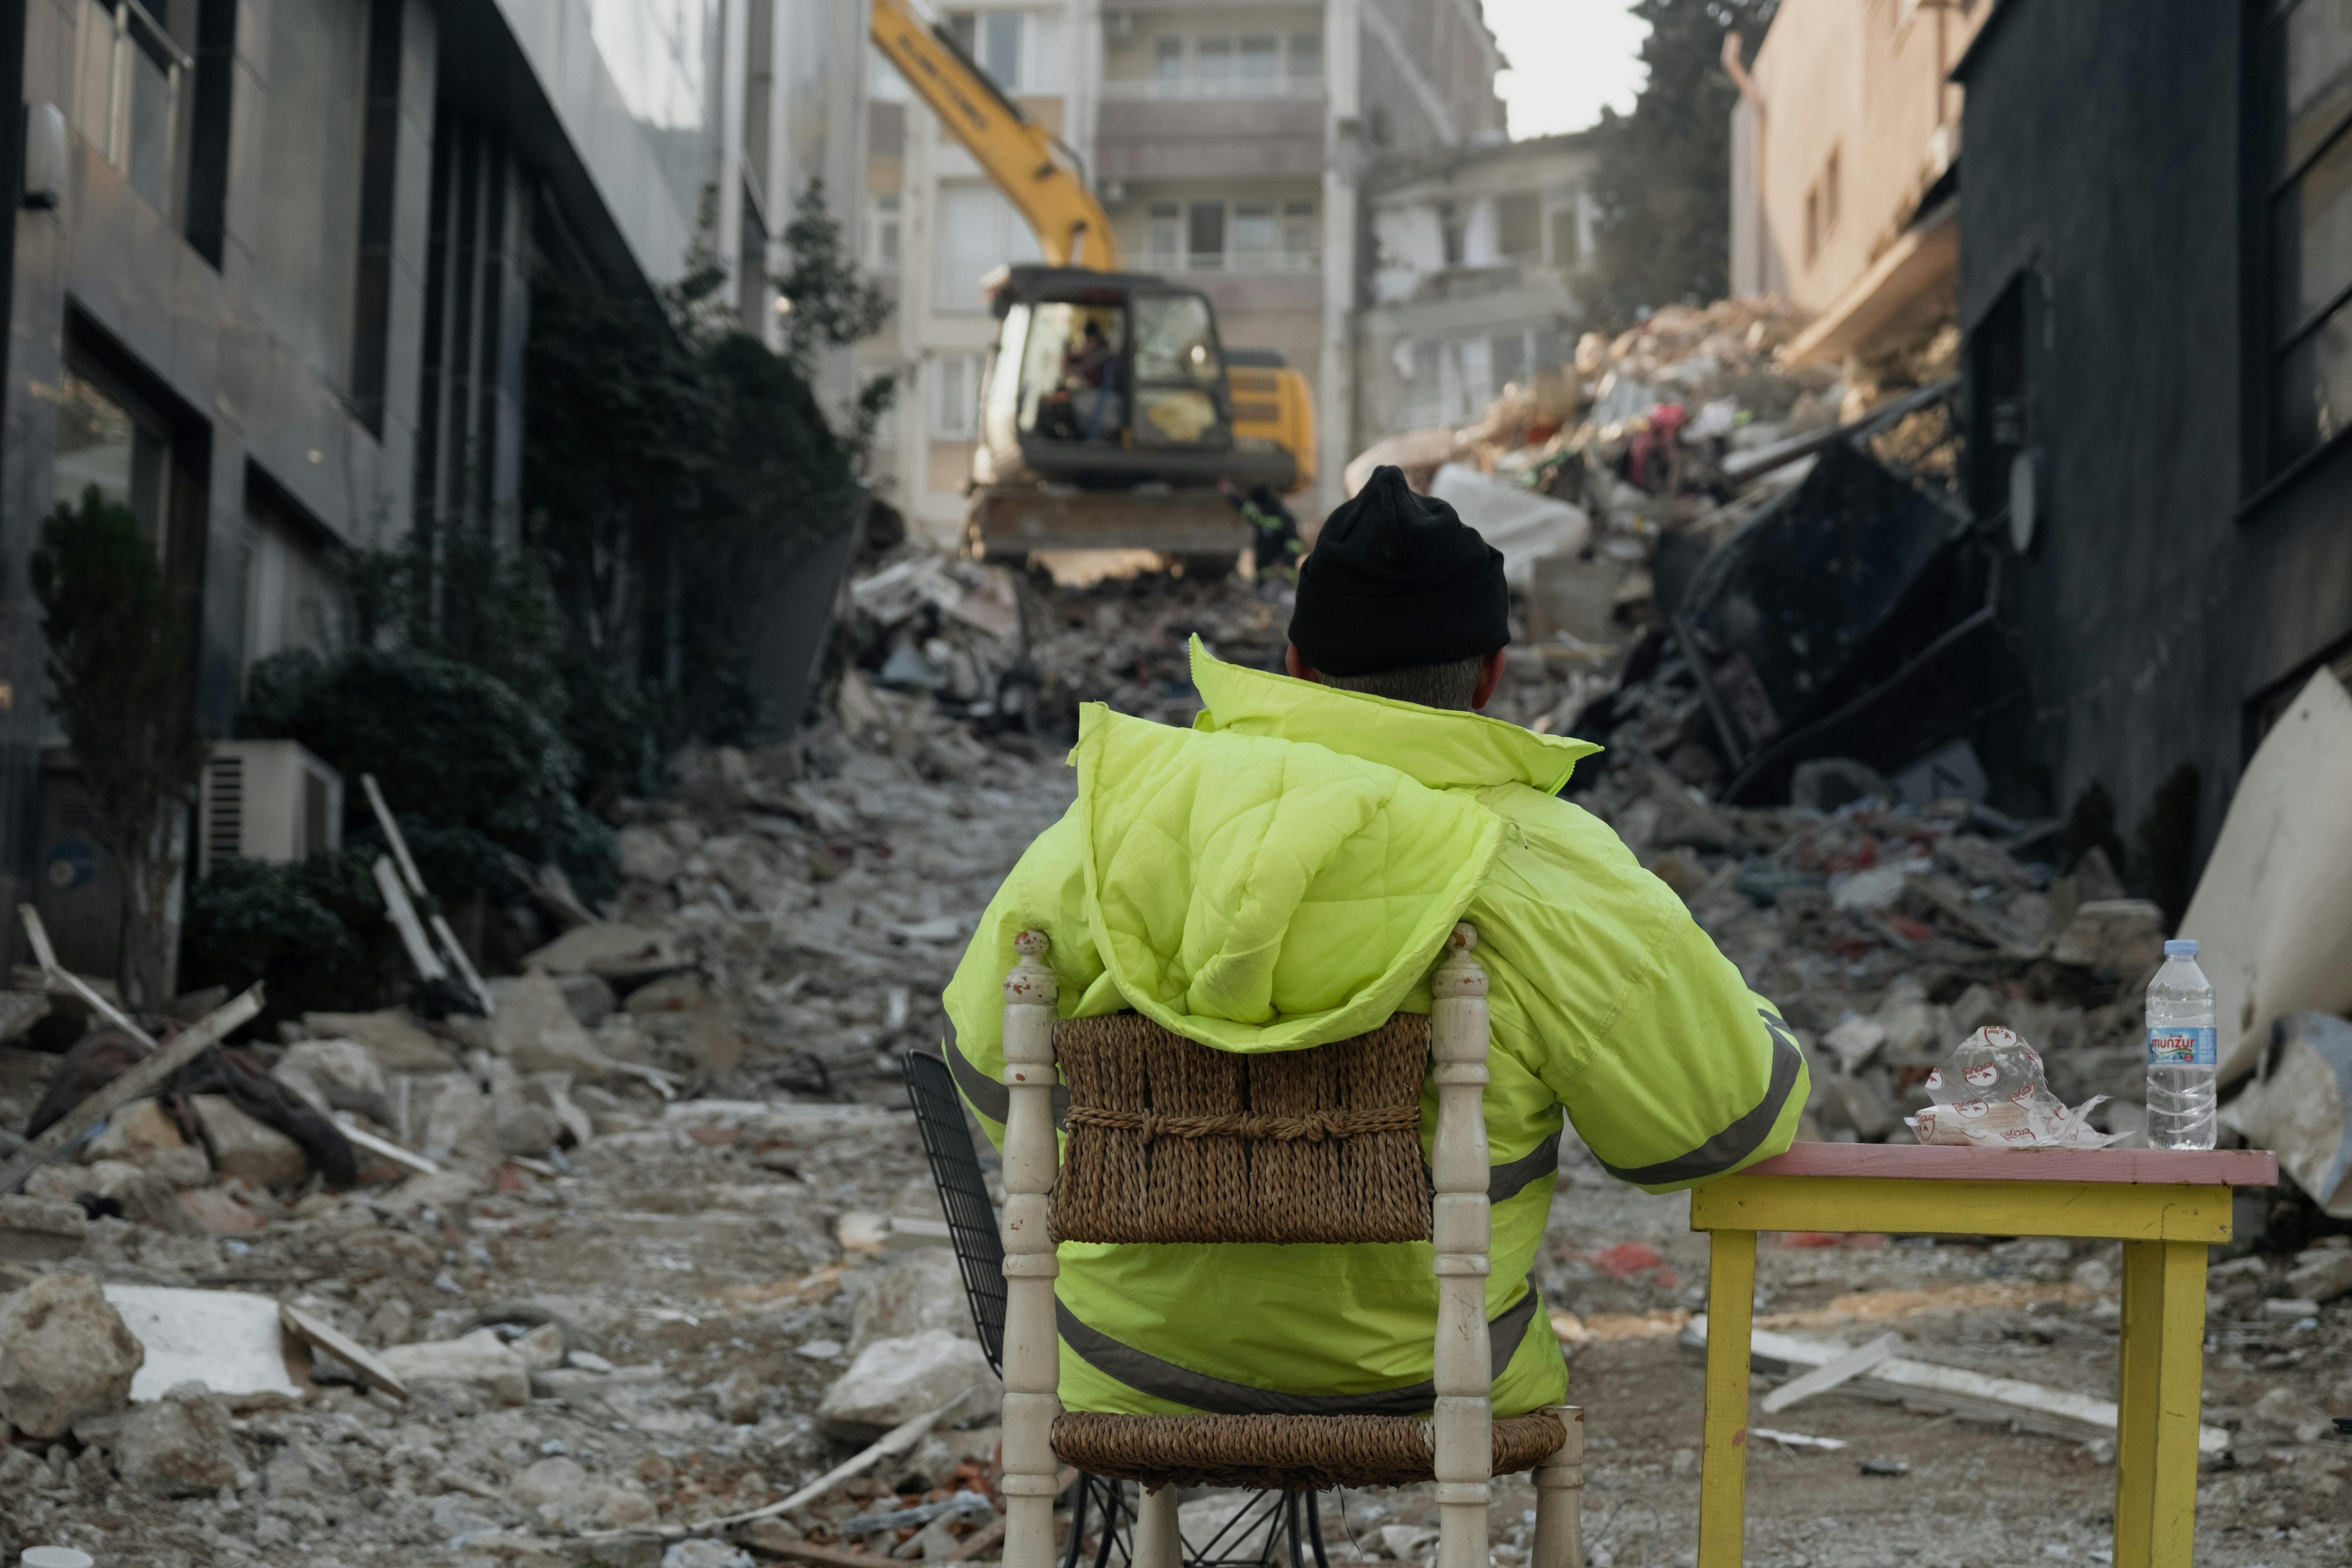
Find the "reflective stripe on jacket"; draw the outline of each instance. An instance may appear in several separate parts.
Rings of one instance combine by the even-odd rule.
[[[1484,1101],[1492,1163],[1493,1244],[1487,1298],[1497,1414],[1519,1414],[1564,1396],[1566,1370],[1530,1277],[1551,1206],[1563,1110],[1609,1172],[1658,1193],[1691,1185],[1787,1149],[1807,1093],[1806,1068],[1793,1038],[1667,890],[1598,819],[1555,797],[1588,743],[1219,663],[1194,642],[1193,672],[1207,708],[1189,732],[1087,707],[1075,752],[1080,795],[1067,815],[1030,847],[991,903],[945,995],[950,1068],[992,1140],[1003,1137],[1002,982],[1023,929],[1047,931],[1065,1017],[1134,1010],[1201,1044],[1240,1053],[1302,1048],[1363,1033],[1394,1012],[1429,1010],[1427,974],[1456,920],[1473,921],[1489,979],[1490,1081]],[[1068,1408],[1135,1413],[1412,1413],[1429,1408],[1435,1295],[1429,1246],[1065,1245],[1060,1248],[1061,1396]],[[1422,1131],[1427,1153],[1436,1103],[1425,1091]]]

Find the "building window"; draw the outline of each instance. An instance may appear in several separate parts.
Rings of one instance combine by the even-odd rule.
[[[301,650],[330,657],[345,647],[348,608],[345,596],[327,563],[323,532],[249,467],[246,498],[247,526],[242,542],[245,589],[243,669],[248,672],[256,662],[283,652]]]
[[[1288,257],[1301,258],[1311,258],[1318,248],[1314,202],[1300,200],[1286,203],[1284,207],[1283,250]]]
[[[867,263],[868,268],[877,273],[895,274],[899,270],[901,259],[901,196],[896,194],[879,194],[871,198],[867,216],[868,231]]]
[[[1540,263],[1542,251],[1541,197],[1535,192],[1505,194],[1497,202],[1497,248],[1506,258],[1525,264]]]
[[[1188,37],[1166,34],[1153,39],[1149,79],[1115,79],[1104,85],[1113,93],[1143,91],[1153,97],[1228,98],[1272,98],[1312,95],[1321,89],[1321,35],[1299,33],[1291,35],[1211,35]]]
[[[168,436],[155,424],[139,417],[121,400],[69,369],[62,375],[57,398],[58,429],[52,473],[53,501],[78,509],[93,486],[103,500],[128,508],[146,538],[163,551],[172,448]]]
[[[1181,205],[1171,202],[1150,203],[1148,211],[1148,249],[1152,257],[1168,258],[1160,265],[1175,265],[1181,258],[1183,228]]]
[[[2342,433],[2352,417],[2352,13],[2340,4],[2302,0],[2281,7],[2264,39],[2268,121],[2267,309],[2258,318],[2267,321],[2270,344],[2266,363],[2268,436],[2261,474],[2272,476]]]
[[[1555,209],[1549,216],[1549,266],[1570,270],[1583,264],[1583,258],[1579,208],[1574,205]]]
[[[1061,26],[1059,11],[1003,11],[984,13],[950,12],[949,27],[958,43],[1005,92],[1037,95],[1064,91]]]
[[[1190,205],[1187,216],[1187,247],[1190,267],[1196,270],[1222,269],[1225,247],[1225,205],[1221,202],[1194,202]]]
[[[948,354],[936,357],[932,363],[930,423],[931,437],[940,440],[969,440],[976,438],[981,358],[975,355]]]
[[[1440,202],[1436,209],[1440,232],[1442,262],[1444,267],[1452,268],[1463,266],[1465,255],[1467,218],[1453,202]]]
[[[1319,33],[1304,32],[1290,35],[1286,61],[1286,78],[1293,85],[1303,87],[1318,85],[1321,78],[1322,38]]]
[[[85,139],[157,210],[172,216],[171,186],[179,96],[185,75],[194,63],[143,7],[121,0],[110,5],[98,0],[82,0],[75,120]]]
[[[278,0],[268,7],[268,121],[285,132],[262,137],[258,186],[268,197],[256,204],[253,235],[259,279],[253,295],[263,321],[321,382],[340,392],[351,392],[359,263],[366,90],[367,7],[354,0]]]
[[[1041,260],[1034,231],[1004,197],[990,185],[974,183],[941,184],[933,205],[933,309],[938,311],[978,313],[986,306],[978,287],[982,279],[999,265]]]

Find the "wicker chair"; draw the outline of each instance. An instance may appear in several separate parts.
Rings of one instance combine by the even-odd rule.
[[[1433,980],[1435,1000],[1428,1018],[1399,1014],[1370,1034],[1307,1050],[1249,1057],[1209,1049],[1131,1015],[1059,1022],[1046,935],[1024,931],[1005,985],[1004,1274],[1007,1281],[1003,1471],[1006,1568],[1050,1568],[1057,1465],[1139,1482],[1147,1489],[1134,1543],[1137,1568],[1179,1568],[1175,1487],[1211,1484],[1271,1489],[1436,1482],[1441,1536],[1436,1568],[1482,1568],[1489,1562],[1487,1509],[1493,1475],[1534,1469],[1539,1504],[1529,1568],[1580,1568],[1581,1411],[1565,1405],[1496,1422],[1490,1405],[1491,1358],[1486,1316],[1489,1163],[1481,1107],[1487,1048],[1485,976],[1467,925],[1458,925]],[[1055,1247],[1061,1240],[1139,1244],[1218,1242],[1379,1244],[1432,1240],[1439,1289],[1433,1415],[1222,1415],[1161,1417],[1060,1411]],[[1433,1058],[1440,1111],[1433,1167],[1423,1166],[1418,1133],[1423,1064]],[[1058,1163],[1053,1102],[1058,1068],[1068,1087],[1066,1159]]]

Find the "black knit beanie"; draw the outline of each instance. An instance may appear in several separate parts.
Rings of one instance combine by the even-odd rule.
[[[1306,663],[1325,673],[1350,678],[1405,668],[1448,663],[1491,653],[1509,643],[1508,600],[1502,554],[1465,524],[1447,502],[1412,491],[1399,467],[1382,466],[1358,494],[1331,513],[1300,569],[1289,638]]]

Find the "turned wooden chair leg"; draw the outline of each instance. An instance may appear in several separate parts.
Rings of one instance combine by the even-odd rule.
[[[1178,1521],[1179,1490],[1172,1486],[1141,1491],[1134,1541],[1134,1568],[1181,1568],[1183,1553]]]
[[[1440,1104],[1433,1163],[1433,1237],[1439,1305],[1434,1356],[1433,1467],[1440,1531],[1437,1568],[1486,1568],[1490,1562],[1488,1510],[1492,1469],[1491,1346],[1486,1310],[1490,1241],[1489,1152],[1482,1110],[1488,1046],[1486,973],[1471,956],[1477,936],[1467,923],[1455,925],[1447,953],[1433,975],[1433,1074]]]
[[[1058,983],[1044,961],[1049,946],[1045,934],[1030,931],[1016,939],[1020,960],[1004,980],[1004,1080],[1010,1091],[1003,1167],[1007,1197],[1001,1221],[1008,1297],[1003,1350],[1003,1474],[1000,1490],[1006,1503],[1005,1568],[1052,1568],[1055,1559],[1054,1513],[1058,1468],[1050,1434],[1057,1414],[1059,1342],[1055,1310],[1055,1249],[1048,1221],[1049,1194],[1058,1167],[1051,1095],[1056,1080],[1053,1033],[1057,1013]]]
[[[1538,1492],[1537,1521],[1528,1568],[1583,1568],[1580,1510],[1583,1479],[1584,1413],[1577,1406],[1555,1406],[1549,1409],[1562,1421],[1566,1435],[1560,1447],[1537,1468],[1533,1477]]]

